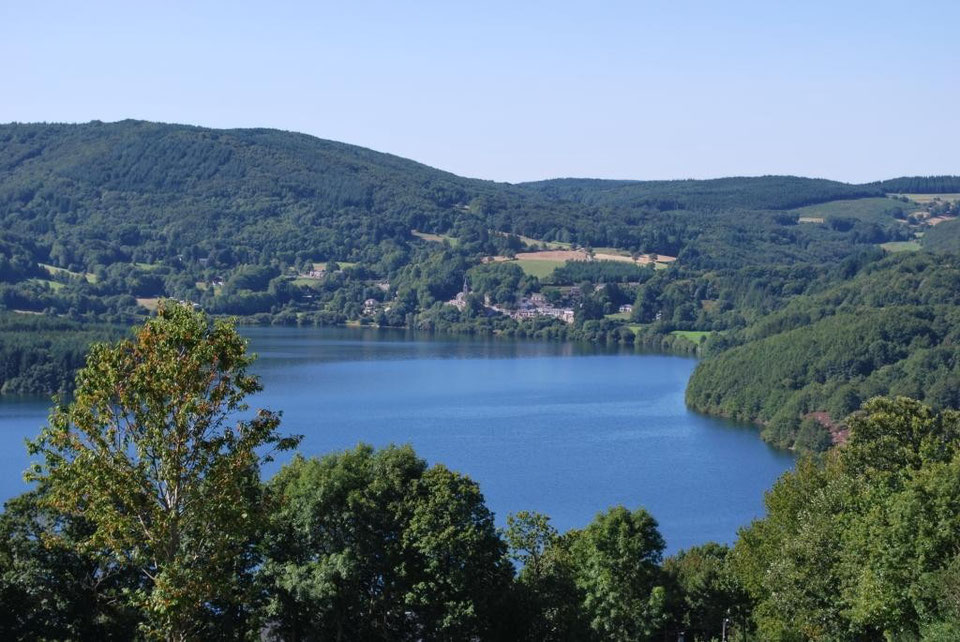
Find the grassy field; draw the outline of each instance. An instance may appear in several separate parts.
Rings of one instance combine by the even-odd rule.
[[[630,257],[631,255],[629,251],[618,248],[608,247],[595,247],[597,248],[592,248],[596,254],[605,254],[621,256]]]
[[[897,252],[916,251],[921,249],[920,243],[915,240],[910,241],[894,241],[881,244],[881,247],[888,252]]]
[[[336,263],[342,269],[352,268],[358,264],[356,262],[336,261],[331,261]],[[314,270],[322,270],[326,269],[328,262],[313,262]]]
[[[671,332],[672,335],[682,337],[694,343],[699,344],[702,338],[709,336],[713,332],[707,331],[680,331],[679,330]]]
[[[925,204],[935,200],[950,201],[960,201],[960,193],[944,193],[942,194],[903,194],[908,198],[918,203]]]
[[[141,297],[136,299],[137,303],[148,310],[153,311],[157,310],[158,304],[160,299],[156,297]]]
[[[631,312],[618,312],[614,313],[605,315],[605,319],[625,321],[629,321],[631,317]]]
[[[543,278],[553,273],[556,268],[563,266],[567,262],[564,260],[545,260],[523,259],[518,259],[514,261],[527,274],[539,278]]]
[[[64,284],[56,281],[49,280],[37,278],[31,278],[27,280],[29,283],[33,283],[50,287],[52,290],[57,291],[65,287]]]
[[[816,219],[824,219],[831,216],[851,218],[871,222],[890,222],[898,220],[893,217],[892,212],[899,208],[908,213],[913,209],[909,204],[903,203],[887,198],[872,198],[840,200],[794,209],[789,212],[799,216],[802,222],[817,222]]]
[[[552,241],[551,242],[541,241],[533,238],[520,235],[517,235],[520,240],[525,244],[529,246],[536,246],[545,245],[548,249],[555,250],[567,250],[572,248],[572,244],[568,243]]]
[[[443,243],[444,241],[448,242],[451,246],[456,246],[459,242],[458,238],[446,235],[431,234],[412,230],[411,233],[415,236],[424,240],[431,242]]]
[[[71,277],[84,278],[90,283],[96,283],[96,275],[89,273],[82,274],[65,269],[46,264],[40,263],[39,265],[51,275],[64,274],[71,276]]]

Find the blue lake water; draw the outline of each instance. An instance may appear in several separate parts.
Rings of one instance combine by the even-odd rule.
[[[265,387],[250,406],[282,410],[284,431],[305,435],[299,452],[315,456],[368,442],[378,446],[409,442],[428,462],[439,462],[476,479],[501,525],[508,512],[526,509],[548,513],[559,530],[585,526],[598,511],[617,504],[646,507],[659,522],[670,551],[709,541],[733,542],[737,529],[762,513],[762,493],[793,464],[793,456],[765,446],[754,429],[694,414],[683,406],[684,386],[695,364],[695,359],[600,349],[582,345],[465,338],[425,338],[399,332],[352,329],[244,328],[259,359],[255,367]],[[22,442],[43,424],[49,407],[44,399],[5,398],[0,403],[0,494],[5,499],[26,489],[20,475],[29,461]]]

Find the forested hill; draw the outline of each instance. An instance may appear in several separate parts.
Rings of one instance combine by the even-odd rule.
[[[926,176],[902,177],[879,181],[871,184],[881,189],[886,193],[927,194],[951,194],[960,193],[960,176],[942,175],[940,176]]]
[[[883,196],[884,192],[877,186],[852,185],[835,181],[788,176],[764,176],[760,177],[734,177],[705,180],[625,181],[590,179],[557,179],[521,184],[526,188],[553,199],[574,201],[593,205],[654,206],[664,209],[723,209],[784,210],[836,200]]]
[[[187,301],[211,313],[249,317],[250,321],[298,324],[361,324],[662,346],[664,340],[692,352],[698,345],[682,337],[736,331],[785,305],[797,294],[815,291],[820,280],[841,281],[846,261],[877,260],[887,252],[923,248],[957,252],[956,216],[955,177],[907,178],[866,185],[787,176],[673,181],[614,181],[567,179],[514,185],[464,178],[402,158],[302,134],[264,129],[220,130],[136,121],[113,123],[0,125],[0,311],[62,317],[81,323],[103,322],[125,324],[144,319],[163,297]],[[34,382],[47,391],[61,380],[36,374],[19,355],[30,350],[55,353],[71,364],[76,350],[22,339],[31,330],[15,319],[0,345],[6,356],[0,387],[25,391]],[[888,195],[894,189],[928,189],[935,193]],[[81,331],[37,325],[42,334]],[[531,300],[535,293],[542,309],[530,318]],[[457,299],[467,280],[475,296]]]
[[[700,180],[675,180],[653,181],[565,178],[523,183],[519,186],[554,200],[596,205],[637,207],[652,206],[662,209],[706,209],[787,210],[839,200],[881,197],[890,194],[935,194],[960,193],[960,176],[902,177],[858,185],[823,179],[770,175],[757,177],[734,177]]]
[[[77,125],[9,125],[0,127],[0,211],[4,229],[41,237],[56,236],[59,254],[70,251],[76,237],[99,238],[105,252],[123,252],[136,247],[147,253],[165,255],[169,248],[214,250],[221,237],[229,236],[233,248],[282,251],[309,247],[319,254],[331,254],[346,242],[377,243],[382,237],[406,236],[412,228],[450,227],[450,214],[479,196],[503,191],[493,184],[468,180],[394,156],[300,134],[263,129],[213,130],[186,126],[126,121]],[[54,262],[71,262],[68,256],[53,256]]]
[[[563,180],[514,185],[464,178],[391,155],[295,133],[262,129],[222,130],[134,121],[77,125],[13,124],[0,126],[0,225],[8,243],[24,244],[36,261],[81,272],[117,262],[155,263],[159,261],[213,259],[226,266],[280,258],[361,262],[377,260],[384,251],[375,247],[388,238],[401,244],[412,239],[410,230],[448,234],[470,241],[483,241],[490,231],[522,235],[536,239],[677,256],[689,247],[691,260],[707,266],[746,261],[765,263],[834,259],[846,254],[851,245],[903,240],[908,233],[891,217],[827,219],[821,227],[795,227],[796,215],[781,216],[767,212],[827,201],[881,196],[879,186],[855,186],[828,180],[793,177],[730,178],[702,181],[660,181],[650,182]],[[680,207],[687,216],[673,214]]]
[[[831,443],[826,431],[837,426],[866,400],[876,395],[900,395],[918,399],[937,408],[960,408],[960,267],[955,256],[903,254],[864,264],[852,278],[813,293],[795,297],[783,308],[761,318],[744,329],[717,337],[711,354],[698,365],[687,388],[687,404],[698,410],[763,424],[765,438],[778,445],[818,449]]]

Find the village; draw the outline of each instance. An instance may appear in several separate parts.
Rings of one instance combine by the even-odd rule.
[[[516,307],[492,304],[489,296],[485,296],[484,307],[490,314],[501,314],[518,321],[525,319],[531,319],[539,316],[558,319],[571,325],[576,317],[573,308],[561,308],[550,304],[542,293],[534,293],[527,297],[521,297]],[[467,297],[470,293],[468,281],[465,277],[463,289],[452,299],[446,303],[462,311],[467,307]]]

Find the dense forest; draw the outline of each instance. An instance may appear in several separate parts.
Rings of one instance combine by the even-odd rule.
[[[922,400],[935,408],[960,408],[960,324],[960,274],[955,257],[907,254],[869,263],[851,278],[812,294],[796,296],[779,310],[763,316],[742,329],[715,337],[707,350],[712,353],[697,366],[687,390],[687,403],[695,409],[763,424],[765,437],[777,445],[821,449],[831,444],[831,430],[835,441],[844,419],[870,397],[893,394]]]
[[[594,179],[558,179],[522,184],[527,187],[557,201],[574,201],[592,205],[655,206],[659,209],[724,210],[786,210],[836,200],[883,196],[884,192],[878,185],[860,186],[822,179],[812,179],[790,176],[765,176],[761,177],[735,177],[705,180],[635,181],[618,181]]]
[[[236,315],[246,323],[317,325],[350,324],[402,327],[416,330],[623,344],[702,356],[702,363],[691,383],[687,399],[693,408],[759,423],[772,444],[818,451],[844,438],[844,418],[873,394],[903,394],[945,409],[960,405],[954,350],[957,288],[950,255],[959,251],[957,177],[906,177],[861,185],[788,176],[666,181],[555,180],[513,185],[463,178],[395,156],[300,134],[262,129],[222,130],[134,121],[77,125],[0,125],[0,392],[53,392],[69,386],[87,344],[147,318],[163,298],[184,301],[217,315]],[[775,378],[759,379],[774,353]]]
[[[84,364],[86,353],[91,343],[115,339],[123,333],[123,328],[92,324],[87,324],[41,315],[26,315],[0,312],[0,393],[7,394],[46,392],[54,392],[69,389],[72,385],[74,373]]]

